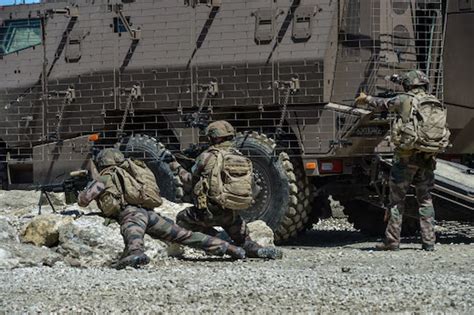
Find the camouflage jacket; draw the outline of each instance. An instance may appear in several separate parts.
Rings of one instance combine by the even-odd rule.
[[[426,93],[423,89],[415,88],[406,93],[402,93],[392,98],[384,98],[380,97],[368,96],[366,100],[367,104],[372,107],[378,109],[384,109],[397,114],[401,118],[403,122],[407,122],[410,117],[410,113],[412,108],[413,96],[408,94],[424,94]],[[395,150],[395,154],[401,157],[411,156],[417,152],[411,151],[406,151],[396,148]]]

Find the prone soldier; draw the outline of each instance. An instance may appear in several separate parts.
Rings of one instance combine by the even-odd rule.
[[[234,146],[233,140],[236,135],[233,126],[226,121],[217,121],[210,124],[205,131],[211,146],[198,156],[192,169],[192,173],[187,172],[176,160],[169,164],[174,170],[178,170],[180,176],[185,186],[193,187],[194,206],[188,208],[177,214],[177,224],[193,231],[200,231],[212,235],[216,235],[215,226],[221,226],[237,246],[243,246],[247,256],[253,258],[266,258],[273,259],[282,258],[282,251],[274,247],[263,247],[250,238],[248,228],[240,213],[250,207],[253,201],[252,187],[253,183],[253,166],[251,161],[240,153]]]
[[[93,179],[83,191],[78,194],[78,205],[85,207],[93,200],[97,201],[98,206],[106,217],[116,220],[119,224],[125,245],[125,249],[120,260],[114,264],[115,268],[122,269],[128,266],[136,267],[149,263],[149,258],[144,251],[144,234],[146,233],[154,238],[166,241],[178,243],[203,250],[208,253],[221,256],[227,254],[236,259],[245,259],[245,251],[220,239],[197,232],[192,232],[177,225],[171,220],[154,212],[153,208],[160,206],[162,202],[154,175],[143,162],[126,159],[118,149],[105,149],[97,155],[96,163],[100,173],[92,172]]]
[[[422,250],[433,251],[435,242],[434,221],[435,212],[430,194],[434,185],[434,172],[436,164],[435,158],[437,153],[441,152],[448,146],[450,133],[446,124],[446,109],[440,101],[432,95],[428,94],[429,80],[423,72],[416,70],[412,70],[400,76],[394,75],[389,79],[402,85],[405,92],[391,98],[382,98],[370,96],[362,93],[356,98],[356,104],[366,104],[374,108],[382,108],[396,113],[397,117],[393,124],[391,138],[396,147],[394,153],[393,164],[390,174],[390,204],[388,224],[386,229],[384,242],[375,247],[380,250],[399,250],[402,219],[405,208],[405,198],[410,185],[414,183],[419,209],[418,208],[421,231]]]

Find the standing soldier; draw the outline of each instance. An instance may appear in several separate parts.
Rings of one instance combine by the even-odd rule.
[[[119,223],[125,245],[125,249],[121,259],[113,266],[118,269],[122,269],[128,266],[136,267],[149,263],[149,258],[144,252],[144,234],[146,233],[154,238],[178,243],[192,247],[202,249],[211,254],[218,255],[228,254],[234,258],[241,259],[245,258],[245,252],[242,248],[234,246],[217,238],[200,233],[189,231],[173,223],[173,221],[154,212],[153,208],[160,206],[162,202],[154,175],[143,162],[126,159],[118,149],[105,149],[98,154],[96,161],[101,174],[93,174],[94,179],[78,196],[78,205],[85,207],[93,200],[97,201],[98,206],[106,217],[114,219]]]
[[[185,184],[192,183],[193,188],[194,206],[181,211],[177,217],[177,224],[194,231],[217,234],[213,226],[221,226],[236,244],[243,247],[248,257],[276,259],[282,257],[282,252],[274,247],[263,247],[250,239],[248,227],[239,213],[248,209],[253,201],[252,183],[253,179],[253,163],[236,149],[233,141],[235,134],[233,126],[226,121],[217,121],[210,124],[205,131],[210,143],[210,147],[198,156],[192,169],[192,175],[183,169],[176,160],[169,165],[173,168],[179,170],[180,176]]]
[[[412,70],[401,76],[393,75],[390,80],[402,85],[406,92],[389,99],[370,96],[362,93],[356,98],[356,104],[366,104],[374,108],[383,108],[396,113],[397,117],[392,127],[391,140],[396,145],[390,176],[390,215],[385,234],[386,238],[383,243],[375,247],[380,250],[399,250],[403,214],[405,206],[405,198],[410,185],[414,184],[418,201],[422,242],[422,250],[433,251],[435,242],[434,221],[435,214],[430,193],[434,185],[434,172],[436,163],[435,158],[437,153],[442,152],[448,146],[450,133],[446,126],[446,109],[436,97],[427,93],[429,84],[427,76],[422,71]]]

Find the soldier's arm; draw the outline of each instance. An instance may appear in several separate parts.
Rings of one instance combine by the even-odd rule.
[[[213,153],[206,151],[205,151],[196,159],[196,163],[195,164],[192,168],[192,177],[195,178],[199,178],[199,177],[208,175],[211,171],[213,167],[216,157]]]
[[[94,179],[94,180],[89,183],[84,190],[79,193],[78,198],[78,205],[82,207],[86,207],[87,206],[94,200],[100,196],[101,194],[105,189],[105,185],[103,181]]]
[[[90,159],[88,163],[88,169],[90,173],[92,179],[97,180],[101,177],[100,176],[99,171],[98,171],[96,166],[92,159]]]
[[[169,165],[172,171],[177,172],[178,175],[180,179],[185,187],[192,184],[192,174],[182,167],[180,163],[176,161],[173,161],[169,163]]]
[[[399,111],[404,101],[404,95],[399,95],[395,97],[391,98],[374,97],[369,95],[365,100],[368,105],[373,108],[391,111]]]

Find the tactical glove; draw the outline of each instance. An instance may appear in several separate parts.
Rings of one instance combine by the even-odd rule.
[[[368,95],[363,92],[361,92],[357,98],[355,100],[355,104],[357,105],[361,105],[366,104]]]

